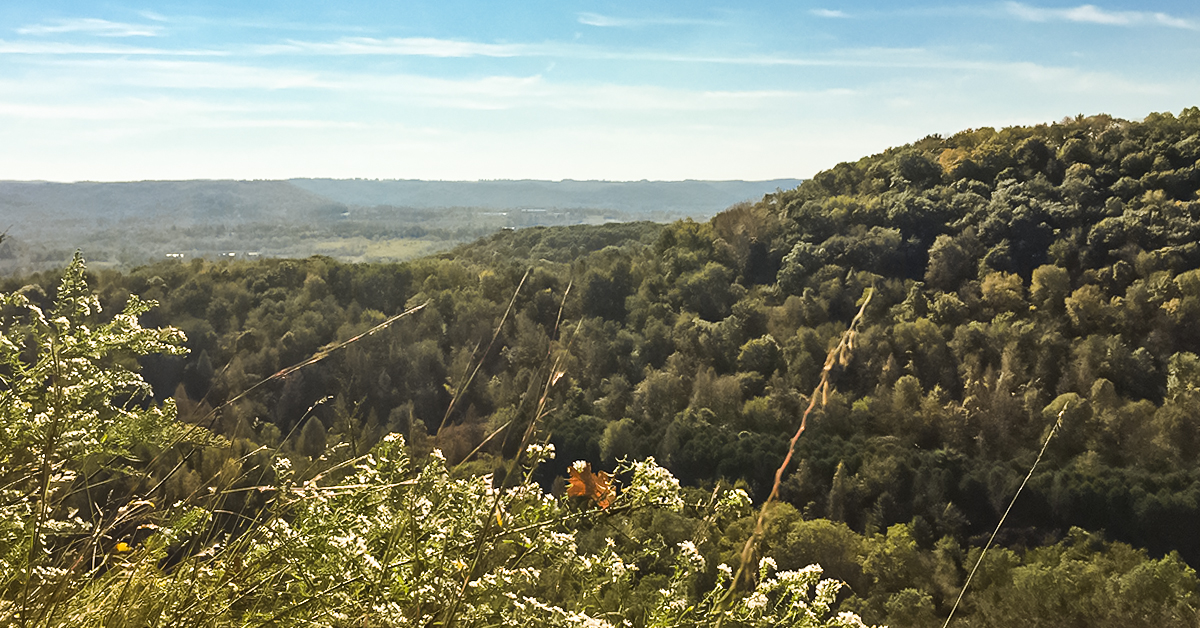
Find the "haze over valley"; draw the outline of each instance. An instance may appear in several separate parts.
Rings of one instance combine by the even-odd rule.
[[[298,179],[286,181],[155,181],[115,183],[0,182],[0,228],[8,228],[0,249],[0,272],[12,273],[62,267],[78,248],[95,268],[127,268],[169,257],[180,259],[230,257],[234,258],[327,256],[346,261],[399,261],[446,249],[504,228],[651,220],[662,222],[685,218],[704,220],[737,202],[756,201],[765,194],[797,186],[800,180],[742,181],[617,182],[597,181],[446,181]]]

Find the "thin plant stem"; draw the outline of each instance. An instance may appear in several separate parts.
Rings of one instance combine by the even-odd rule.
[[[439,435],[447,422],[458,400],[466,390],[474,379],[494,345],[503,327],[515,304],[517,298],[532,269],[530,266],[525,272],[521,280],[516,288],[504,313],[492,336],[491,340],[483,353],[474,369],[466,379],[457,389],[453,395],[437,431]]]
[[[59,425],[62,418],[64,401],[62,395],[62,377],[61,360],[57,338],[57,330],[50,326],[48,337],[52,366],[52,377],[51,386],[53,391],[54,405],[53,417],[48,427],[42,455],[38,507],[33,534],[30,544],[25,582],[22,591],[22,601],[20,613],[21,626],[26,626],[29,620],[28,611],[30,588],[34,573],[38,555],[41,549],[40,540],[44,524],[49,512],[49,488],[53,464],[51,460],[58,436]],[[43,614],[47,611],[43,607]]]
[[[475,545],[473,558],[459,591],[450,607],[445,613],[444,628],[452,628],[457,618],[458,609],[464,598],[484,553],[487,539],[497,519],[505,487],[515,473],[526,448],[535,433],[537,423],[549,413],[546,408],[551,390],[564,373],[558,369],[563,358],[561,353],[552,363],[536,408],[525,430],[517,452],[511,461],[496,493]],[[561,322],[566,300],[573,285],[573,278],[564,291],[554,331],[556,336]],[[568,344],[568,350],[576,335],[574,334]],[[548,364],[553,353],[547,353]]]
[[[809,416],[816,407],[819,399],[822,406],[826,404],[833,384],[831,376],[834,368],[839,366],[844,367],[849,363],[858,329],[874,291],[868,288],[859,310],[835,347],[828,353],[818,383],[809,399],[808,405],[802,414],[800,425],[790,441],[787,453],[783,461],[776,471],[771,491],[761,507],[752,533],[743,546],[739,568],[733,578],[727,591],[717,604],[722,607],[731,599],[736,589],[744,578],[748,578],[747,565],[751,563],[758,544],[765,532],[766,518],[771,505],[777,500],[783,476],[793,457],[798,440],[806,429]],[[723,614],[718,620],[717,627],[721,625]]]
[[[975,574],[1016,502],[1021,492],[1030,479],[1041,460],[1051,440],[1061,427],[1063,418],[1068,406],[1065,405],[1058,415],[1055,423],[1048,434],[1038,455],[996,526],[980,554],[966,580],[951,610],[944,623],[943,628],[948,626],[961,602]]]

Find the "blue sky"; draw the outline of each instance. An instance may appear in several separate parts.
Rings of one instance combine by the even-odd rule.
[[[761,179],[809,176],[822,169],[935,133],[947,135],[966,128],[1048,122],[1077,114],[1109,113],[1130,119],[1200,104],[1200,6],[1193,2],[991,2],[956,4],[904,4],[880,2],[494,2],[438,1],[76,2],[50,1],[0,3],[0,179],[91,180],[330,177],[449,179]]]

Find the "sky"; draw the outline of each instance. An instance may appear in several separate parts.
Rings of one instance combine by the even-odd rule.
[[[1133,120],[1200,104],[1200,4],[1190,1],[929,3],[764,1],[704,2],[382,0],[211,2],[5,0],[0,5],[0,180],[276,179],[305,177],[467,180],[492,179],[576,179],[639,180],[807,178],[821,170],[933,134],[948,136],[963,129],[1045,123],[1080,114],[1106,113]]]

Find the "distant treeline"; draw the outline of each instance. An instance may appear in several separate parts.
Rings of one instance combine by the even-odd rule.
[[[639,182],[576,181],[419,181],[298,179],[290,181],[153,181],[106,183],[0,182],[0,223],[6,230],[0,248],[0,275],[16,275],[63,267],[77,249],[87,249],[90,268],[128,269],[167,258],[302,258],[317,254],[351,262],[400,262],[443,250],[503,229],[648,220],[665,222],[686,217],[706,219],[730,205],[798,184],[799,180]]]

